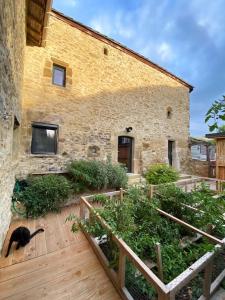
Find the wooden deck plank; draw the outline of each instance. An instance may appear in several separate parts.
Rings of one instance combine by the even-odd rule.
[[[77,214],[79,210],[77,206],[64,208],[60,214],[50,214],[45,217],[34,220],[26,220],[13,222],[10,227],[5,244],[8,244],[8,240],[12,230],[20,225],[27,226],[32,232],[40,227],[44,228],[45,232],[36,235],[31,243],[24,248],[17,251],[12,251],[9,257],[6,260],[4,257],[0,258],[0,300],[31,300],[83,299],[116,300],[120,298],[94,253],[90,245],[82,232],[75,234],[71,233],[71,228],[72,222],[65,223],[66,217],[72,212]]]

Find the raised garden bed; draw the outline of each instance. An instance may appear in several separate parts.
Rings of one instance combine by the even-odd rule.
[[[107,273],[123,299],[175,299],[179,300],[190,299],[209,299],[210,295],[215,291],[225,276],[224,265],[221,264],[223,256],[222,252],[225,240],[222,239],[193,226],[182,220],[155,206],[153,208],[161,218],[160,228],[162,229],[162,224],[168,227],[170,234],[174,235],[174,239],[178,245],[177,236],[182,236],[177,231],[184,232],[183,237],[189,232],[192,239],[198,233],[198,239],[193,241],[193,245],[188,245],[188,250],[184,247],[175,246],[178,252],[169,255],[169,238],[165,237],[165,243],[157,244],[157,238],[156,241],[154,251],[150,248],[146,253],[147,246],[143,251],[139,251],[138,244],[135,248],[134,238],[138,233],[138,229],[130,235],[123,234],[126,230],[120,232],[108,214],[104,215],[104,210],[95,208],[90,202],[94,201],[96,196],[81,197],[80,207],[81,227]],[[127,194],[122,191],[103,194],[113,202],[118,202],[118,209],[121,203],[126,203]],[[183,262],[185,255],[190,258],[183,264],[184,268],[179,274],[173,269]],[[101,243],[95,238],[106,235],[105,242]],[[171,260],[171,273],[167,263]],[[104,200],[104,196],[100,202],[105,206]],[[141,258],[134,252],[140,252]],[[171,278],[170,274],[175,274],[175,278]],[[126,209],[126,206],[121,206],[122,209]],[[149,209],[146,213],[152,214]],[[129,227],[126,232],[132,231]],[[188,260],[191,265],[186,265]],[[130,221],[131,226],[135,225]],[[147,204],[143,201],[143,206]],[[157,216],[152,215],[152,218]]]

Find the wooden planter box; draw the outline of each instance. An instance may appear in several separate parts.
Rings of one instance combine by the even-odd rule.
[[[212,283],[212,278],[213,260],[219,255],[225,244],[225,239],[220,240],[213,236],[183,221],[178,219],[167,213],[159,209],[158,212],[164,216],[198,233],[211,240],[215,245],[215,250],[212,252],[208,252],[200,258],[187,269],[170,282],[168,284],[164,284],[162,280],[155,275],[151,270],[132,250],[122,239],[113,234],[111,235],[113,242],[117,245],[119,252],[119,263],[117,272],[110,267],[109,262],[97,242],[96,239],[83,229],[84,234],[88,240],[102,265],[115,287],[123,299],[129,300],[133,299],[125,285],[126,259],[128,259],[130,263],[134,265],[140,273],[157,292],[158,298],[160,300],[174,300],[176,295],[181,289],[189,284],[191,280],[197,276],[200,272],[204,271],[203,290],[203,294],[198,300],[209,300],[211,296],[216,290],[225,277],[225,270],[223,270]],[[97,214],[95,214],[94,207],[89,203],[93,197],[93,195],[81,197],[80,204],[80,214],[81,220],[85,220],[89,219],[90,213],[94,213],[101,226],[110,232],[112,231],[109,225]],[[120,197],[122,202],[123,196],[123,190],[106,193],[103,194],[111,198],[115,196]],[[158,261],[158,269],[160,266],[160,261]]]

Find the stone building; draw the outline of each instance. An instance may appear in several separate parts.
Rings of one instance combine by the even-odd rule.
[[[27,1],[21,0],[8,0],[6,1],[0,0],[0,251],[11,219],[11,198],[15,181],[15,176],[17,172],[19,157],[19,150],[21,115],[22,91],[24,63],[24,53],[26,44],[33,45],[39,47],[42,41],[45,28],[44,28],[47,23],[47,16],[46,12],[50,7],[50,1],[42,0],[33,2],[32,0]],[[32,20],[35,16],[35,21]]]
[[[25,176],[32,173],[64,172],[69,161],[76,159],[94,159],[105,160],[109,157],[115,162],[119,161],[127,166],[129,172],[141,173],[151,164],[157,162],[167,162],[183,172],[187,170],[189,154],[188,142],[189,134],[189,93],[192,89],[191,85],[133,51],[50,8],[52,0],[10,0],[0,1],[0,202],[0,250],[11,219],[11,198],[16,176]]]
[[[49,25],[47,29],[45,47],[26,46],[25,55],[25,67],[23,91],[23,105],[22,114],[20,175],[25,176],[30,173],[64,172],[68,162],[75,159],[95,159],[106,160],[109,156],[114,163],[118,161],[126,164],[129,172],[142,173],[151,163],[162,162],[169,163],[184,173],[187,169],[187,164],[189,156],[188,142],[189,134],[189,93],[193,88],[186,82],[131,50],[101,34],[71,19],[52,9],[49,19]]]

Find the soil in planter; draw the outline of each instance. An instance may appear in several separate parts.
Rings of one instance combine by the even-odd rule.
[[[104,243],[99,243],[99,246],[104,254],[108,260],[111,268],[115,271],[118,271],[118,262],[119,252],[117,247],[115,243],[113,243],[113,250],[112,247],[112,243],[106,242],[102,242]]]

